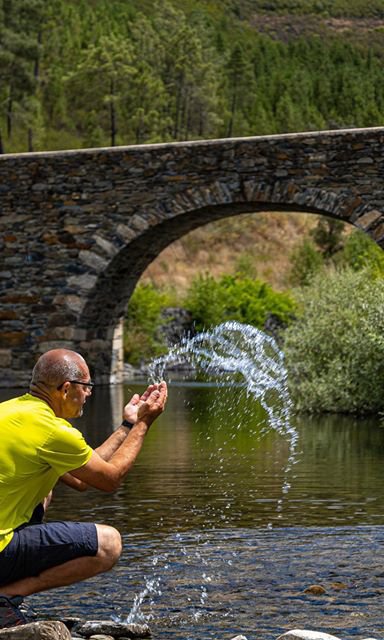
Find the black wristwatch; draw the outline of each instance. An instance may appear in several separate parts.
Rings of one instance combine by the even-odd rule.
[[[129,420],[124,419],[121,424],[126,428],[129,430],[131,430],[134,425],[134,423],[127,421]]]

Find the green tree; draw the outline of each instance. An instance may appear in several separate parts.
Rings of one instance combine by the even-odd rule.
[[[99,126],[108,133],[111,146],[115,146],[117,140],[120,106],[125,96],[129,93],[131,76],[135,73],[132,64],[132,45],[121,35],[110,34],[109,36],[102,36],[97,43],[89,45],[83,53],[75,69],[68,74],[68,86],[71,93],[72,101],[75,110],[80,110],[80,114],[83,120],[88,105],[92,104],[99,115]]]
[[[341,220],[330,218],[320,217],[316,226],[310,233],[316,245],[320,250],[325,260],[328,260],[334,256],[343,246],[343,235],[345,228],[345,223]]]
[[[212,134],[216,126],[221,120],[218,107],[219,101],[218,95],[220,72],[214,47],[207,43],[203,25],[199,24],[198,28],[188,21],[184,13],[176,9],[168,2],[156,3],[153,25],[162,46],[158,48],[158,62],[157,66],[168,96],[167,106],[165,114],[167,121],[173,123],[168,133],[169,138],[174,140],[185,139],[192,137],[208,137]]]
[[[21,125],[27,132],[29,150],[33,145],[33,126],[39,115],[39,108],[37,94],[39,78],[39,65],[41,26],[43,18],[43,5],[42,0],[2,0],[0,4],[0,117],[2,124],[0,131],[0,145],[3,152],[4,138],[2,131],[5,125],[8,143],[12,138],[15,123]]]
[[[227,89],[229,104],[228,108],[229,112],[226,135],[229,137],[243,133],[242,128],[242,117],[249,101],[248,96],[250,96],[254,90],[254,77],[249,60],[240,45],[236,44],[232,50],[226,67]]]
[[[284,348],[289,376],[289,384],[294,402],[298,410],[313,412],[374,413],[384,410],[383,386],[384,382],[384,315],[382,311],[384,304],[384,280],[380,278],[373,280],[370,271],[345,269],[341,271],[329,271],[326,278],[321,274],[314,279],[310,286],[303,288],[297,298],[301,311],[296,320],[284,331]]]

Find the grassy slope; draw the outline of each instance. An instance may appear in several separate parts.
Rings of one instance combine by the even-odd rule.
[[[280,291],[289,287],[288,277],[290,265],[289,261],[292,250],[316,222],[317,216],[299,213],[267,213],[247,214],[229,218],[204,226],[188,234],[165,249],[149,267],[143,276],[143,281],[151,281],[157,286],[168,287],[174,290],[178,300],[197,273],[209,273],[216,277],[224,273],[231,273],[240,268],[248,274],[267,281]]]

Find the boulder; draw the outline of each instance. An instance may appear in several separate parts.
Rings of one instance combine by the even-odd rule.
[[[143,624],[114,622],[110,620],[96,620],[94,621],[89,621],[76,625],[73,632],[76,636],[82,636],[88,638],[99,634],[110,636],[114,638],[145,638],[150,637],[151,633],[148,625]]]
[[[71,640],[71,634],[65,624],[59,621],[39,621],[3,629],[0,629],[0,640]]]
[[[307,630],[294,629],[296,630],[289,631],[279,636],[276,640],[339,640],[339,638],[329,634],[322,632]]]

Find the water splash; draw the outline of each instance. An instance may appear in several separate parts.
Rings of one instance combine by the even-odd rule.
[[[288,440],[289,446],[289,456],[284,472],[282,491],[283,496],[289,491],[290,485],[288,478],[292,467],[296,461],[298,435],[290,420],[292,405],[287,386],[287,372],[284,362],[284,355],[274,339],[255,327],[234,321],[229,321],[201,333],[192,338],[184,338],[179,345],[172,348],[167,354],[156,359],[149,365],[148,373],[153,382],[164,378],[167,370],[176,368],[186,364],[197,371],[203,371],[218,378],[218,384],[231,385],[237,384],[245,390],[248,396],[258,401],[265,410],[267,417],[267,424],[263,431],[272,428]],[[282,511],[283,498],[279,498],[276,511]]]
[[[260,403],[267,415],[267,423],[261,432],[273,429],[286,439],[289,445],[289,453],[283,476],[282,494],[277,503],[278,517],[281,517],[284,499],[290,488],[289,476],[292,466],[295,462],[298,436],[290,421],[290,415],[292,406],[287,387],[287,373],[284,363],[284,355],[274,339],[255,327],[231,321],[199,334],[192,338],[184,338],[179,345],[171,348],[167,354],[154,360],[148,367],[149,378],[154,382],[164,379],[167,371],[186,366],[198,372],[205,372],[220,386],[236,386],[244,390],[248,397]],[[145,587],[135,598],[134,602],[126,622],[147,622],[149,617],[142,614],[141,607],[147,595],[160,595],[160,579],[156,577],[151,579],[145,577]],[[196,622],[205,614],[212,576],[204,572],[200,577],[200,583],[198,601],[193,607],[193,617]],[[182,544],[178,549],[178,564],[183,554],[188,555]],[[198,566],[206,564],[199,555]],[[156,556],[153,561],[153,567],[157,564]],[[218,514],[218,518],[225,518],[224,514]],[[215,453],[221,456],[219,448]],[[233,428],[240,428],[241,423]]]
[[[290,415],[292,406],[287,387],[287,373],[284,362],[284,355],[274,339],[255,327],[234,321],[230,321],[219,325],[211,330],[203,332],[192,338],[184,338],[179,345],[174,347],[165,355],[154,360],[148,367],[149,376],[154,382],[163,379],[166,370],[175,368],[186,363],[197,370],[202,370],[219,378],[219,381],[225,384],[239,384],[246,389],[247,394],[260,402],[267,414],[269,425],[283,435],[288,437],[293,447],[297,443],[297,432],[290,424]]]
[[[129,613],[124,620],[121,616],[116,617],[118,622],[122,621],[129,624],[134,623],[142,623],[147,622],[151,619],[152,615],[144,615],[141,608],[145,600],[149,595],[151,599],[155,596],[161,596],[160,582],[160,578],[156,576],[151,578],[147,577],[144,577],[145,586],[140,593],[135,596],[133,604]],[[150,600],[149,605],[154,604]]]

